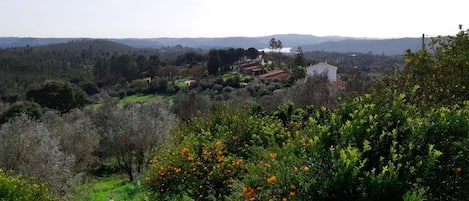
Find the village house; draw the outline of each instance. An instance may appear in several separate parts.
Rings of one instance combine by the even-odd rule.
[[[141,79],[144,81],[146,81],[149,85],[152,81],[152,77],[148,76],[150,77],[145,77]]]
[[[338,67],[331,65],[326,62],[319,62],[319,63],[312,65],[308,66],[306,69],[307,76],[312,76],[316,74],[323,74],[323,73],[327,75],[328,79],[333,87],[337,89],[345,89],[345,84],[342,80],[338,79],[337,72]]]
[[[265,73],[265,71],[263,67],[259,66],[257,62],[250,62],[248,63],[243,64],[240,66],[240,70],[245,74],[255,76],[259,75],[263,73]]]
[[[337,80],[337,67],[329,64],[326,62],[319,62],[319,63],[312,65],[311,65],[306,68],[306,72],[307,76],[312,76],[315,74],[320,74],[324,73],[327,74],[328,80],[332,82],[338,81]]]

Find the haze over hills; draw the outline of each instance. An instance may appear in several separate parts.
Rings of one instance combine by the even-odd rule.
[[[103,39],[84,39],[80,40],[75,40],[64,43],[52,44],[41,46],[34,48],[37,51],[46,51],[50,50],[59,51],[66,51],[72,53],[78,54],[83,52],[84,50],[95,53],[100,52],[124,53],[138,49],[125,44]]]
[[[402,54],[408,49],[415,51],[421,48],[422,38],[400,38],[398,39],[349,39],[338,41],[329,41],[321,43],[302,46],[303,51],[312,51],[317,50],[329,52],[343,52],[341,53],[350,52],[370,53],[376,54],[397,55]]]
[[[268,48],[270,39],[275,38],[282,41],[283,47],[291,47],[294,52],[299,45],[306,51],[350,52],[368,53],[392,55],[399,55],[404,53],[407,49],[416,50],[420,48],[421,38],[378,39],[369,39],[334,36],[319,37],[311,35],[289,34],[283,35],[276,35],[257,37],[236,37],[214,38],[150,38],[140,39],[136,38],[118,39],[107,39],[109,40],[136,48],[157,48],[180,45],[187,47],[207,49],[214,48],[226,48],[230,47],[237,48],[245,48],[254,47],[258,49]],[[40,46],[54,44],[65,43],[70,41],[83,40],[89,40],[85,38],[21,38],[10,37],[6,38],[0,38],[0,48],[31,46]]]

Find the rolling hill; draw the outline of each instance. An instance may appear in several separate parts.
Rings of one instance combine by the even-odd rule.
[[[35,47],[34,49],[37,51],[67,51],[70,53],[76,53],[74,54],[80,53],[84,51],[93,52],[98,52],[121,53],[125,53],[130,52],[136,50],[136,48],[120,43],[102,39],[83,39],[81,40],[72,40],[68,42],[64,43],[53,44]]]
[[[372,53],[374,54],[397,55],[402,54],[408,49],[415,51],[421,48],[421,38],[400,38],[398,39],[379,39],[381,40],[373,39],[350,39],[338,41],[330,41],[317,44],[306,45],[302,47],[304,51],[314,51],[337,52],[345,53],[348,52]]]
[[[316,51],[339,52],[343,53],[348,52],[372,53],[376,54],[395,55],[403,54],[407,49],[416,50],[420,48],[421,38],[373,39],[369,39],[334,36],[321,37],[310,35],[288,34],[276,35],[257,37],[236,37],[214,38],[153,38],[139,39],[135,38],[102,40],[102,43],[113,41],[119,43],[123,46],[114,45],[117,51],[124,50],[130,48],[159,48],[178,45],[186,47],[207,49],[214,48],[226,48],[230,47],[237,48],[245,48],[254,47],[260,49],[268,48],[268,44],[271,38],[275,38],[282,41],[284,47],[291,47],[293,52],[300,45],[304,51]],[[93,39],[61,38],[13,38],[0,38],[0,48],[27,46],[40,46],[53,44],[66,43],[72,41],[91,40]],[[61,47],[58,44],[57,48]]]

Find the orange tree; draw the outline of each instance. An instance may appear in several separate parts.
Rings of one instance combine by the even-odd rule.
[[[186,195],[196,200],[219,200],[223,198],[229,200],[425,200],[455,200],[467,197],[469,176],[466,169],[469,165],[469,104],[449,108],[443,107],[435,107],[429,110],[421,110],[412,103],[412,96],[398,93],[392,90],[383,90],[382,94],[366,95],[342,102],[336,111],[329,111],[325,108],[296,108],[290,104],[281,107],[271,115],[267,114],[261,115],[253,113],[249,110],[240,110],[227,107],[221,107],[213,113],[180,126],[173,131],[174,138],[172,142],[156,150],[145,182],[152,196],[164,200]]]
[[[236,109],[222,106],[212,113],[202,118],[196,119],[181,125],[173,131],[173,141],[156,150],[150,165],[150,172],[145,179],[147,188],[152,192],[151,196],[161,199],[167,199],[175,196],[186,195],[197,200],[220,199],[231,194],[233,181],[238,180],[248,171],[244,165],[245,161],[249,161],[256,154],[255,147],[264,148],[280,146],[289,136],[288,132],[283,129],[282,122],[269,116],[262,116],[254,113],[249,109]]]
[[[410,98],[403,94],[397,94],[389,90],[384,90],[383,94],[365,95],[342,103],[337,111],[329,112],[324,108],[309,113],[309,119],[299,118],[292,111],[289,125],[299,125],[289,129],[291,136],[282,146],[262,148],[253,147],[254,153],[243,165],[246,170],[234,186],[233,193],[228,197],[234,200],[425,200],[457,200],[467,196],[468,173],[464,168],[469,166],[469,159],[465,156],[469,155],[469,105],[449,108],[435,108],[429,111],[422,111],[412,104]]]
[[[416,52],[407,51],[405,55],[406,66],[397,76],[391,75],[388,79],[387,85],[397,90],[409,93],[413,88],[416,92],[414,102],[420,105],[447,105],[460,104],[469,99],[469,35],[468,31],[461,30],[456,36],[452,36],[438,37],[432,40],[428,49],[421,50]]]
[[[291,104],[284,105],[271,114],[257,114],[248,109],[240,110],[222,106],[210,114],[181,125],[174,130],[172,142],[156,149],[145,183],[152,198],[167,199],[185,195],[198,200],[316,200],[460,200],[468,195],[469,174],[466,169],[469,165],[469,103],[452,107],[438,107],[422,110],[413,101],[414,94],[407,95],[386,88],[381,93],[365,95],[342,102],[335,111],[330,111],[325,108],[297,108]]]

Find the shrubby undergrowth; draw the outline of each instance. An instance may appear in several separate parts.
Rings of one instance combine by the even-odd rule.
[[[52,195],[49,190],[45,184],[34,179],[30,178],[23,177],[11,174],[12,173],[7,173],[0,168],[0,200],[5,201],[29,201],[33,200],[38,201],[52,201],[58,199]]]
[[[468,172],[464,168],[469,166],[468,156],[469,134],[469,104],[458,107],[442,107],[426,111],[420,110],[408,101],[406,95],[385,90],[382,94],[368,95],[342,102],[336,111],[329,111],[325,108],[315,109],[309,108],[305,109],[283,106],[273,114],[255,114],[252,109],[235,109],[227,107],[220,108],[211,114],[180,126],[174,130],[174,140],[154,153],[150,171],[147,176],[146,183],[153,196],[161,199],[187,195],[198,200],[219,200],[226,198],[233,200],[407,200],[442,200],[461,199],[467,195]]]

